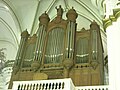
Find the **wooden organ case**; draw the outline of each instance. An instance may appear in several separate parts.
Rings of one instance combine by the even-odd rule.
[[[76,21],[77,17],[77,13],[76,12],[73,8],[68,11],[66,15],[67,16],[67,20],[62,19],[63,11],[62,7],[60,5],[59,8],[55,8],[57,9],[57,15],[51,22],[46,12],[42,14],[39,18],[40,24],[39,22],[39,27],[37,33],[32,36],[29,35],[27,31],[22,32],[21,37],[21,39],[19,49],[16,57],[16,61],[13,68],[13,71],[10,82],[9,87],[10,89],[12,86],[12,82],[15,81],[35,80],[50,79],[52,79],[71,78],[76,86],[87,85],[99,85],[104,84],[104,78],[103,51],[102,42],[101,38],[99,25],[94,21],[91,23],[90,28],[89,30],[81,29],[81,31],[76,31],[77,27]]]

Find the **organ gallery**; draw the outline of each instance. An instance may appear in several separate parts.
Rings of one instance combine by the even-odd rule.
[[[33,35],[28,34],[27,30],[21,33],[21,39],[19,47],[16,58],[16,62],[14,64],[13,70],[9,86],[9,88],[12,88],[12,85],[13,81],[22,81],[37,80],[54,79],[58,79],[71,78],[75,86],[81,86],[88,85],[86,86],[97,85],[103,85],[104,83],[104,67],[103,54],[103,50],[102,41],[100,33],[100,28],[98,24],[94,21],[90,23],[90,29],[87,30],[83,28],[79,31],[77,31],[77,24],[76,20],[78,15],[74,8],[70,9],[66,14],[66,20],[62,18],[63,12],[63,10],[61,6],[57,7],[56,6],[57,13],[56,17],[52,20],[51,21],[47,13],[45,11],[39,18],[39,27],[36,33]]]

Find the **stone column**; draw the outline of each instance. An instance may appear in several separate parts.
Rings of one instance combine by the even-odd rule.
[[[120,67],[120,9],[116,9],[115,11],[114,9],[114,13],[112,17],[110,15],[110,18],[106,20],[104,20],[104,27],[106,28],[107,38],[108,56],[108,60],[109,76],[109,90],[120,90],[120,84],[119,86],[120,80],[120,69],[119,71]]]

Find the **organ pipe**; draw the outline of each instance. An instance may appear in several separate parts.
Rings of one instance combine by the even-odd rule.
[[[38,60],[42,61],[40,60],[42,60],[42,55],[44,44],[46,34],[45,27],[43,27],[43,31],[41,35],[41,39],[39,43],[40,43],[38,51],[39,51],[38,56]]]
[[[25,44],[29,36],[28,32],[27,31],[27,30],[23,32],[22,31],[20,43],[18,51],[16,58],[16,65],[20,65],[20,61],[21,62],[20,60],[22,59],[22,57],[24,50]]]
[[[20,48],[21,48],[23,43],[23,39],[21,37],[19,48],[17,53],[16,60],[19,60],[19,58],[21,50]]]
[[[40,46],[41,42],[43,45],[42,39],[44,38],[43,33],[44,31],[45,33],[44,27],[45,29],[44,25],[41,25],[38,30],[38,34],[36,43],[35,50],[34,60],[40,60],[40,57],[39,57],[41,53],[41,44]]]
[[[61,28],[57,28],[59,27],[55,28],[51,31],[50,31],[48,35],[48,39],[45,55],[45,63],[60,63],[62,58],[63,52],[62,50],[63,48],[64,43],[63,45],[64,42],[63,37],[64,39],[64,30]]]
[[[88,41],[87,37],[81,37],[83,38],[79,38],[78,42],[77,40],[76,51],[76,63],[87,63],[89,58],[88,57],[89,55],[88,51],[89,53],[89,48]]]
[[[97,36],[97,32],[98,31],[94,30],[92,32],[92,45],[93,43],[92,48],[92,58],[93,60],[97,60],[97,50],[98,52],[97,47],[97,38],[98,40]]]
[[[70,33],[69,40],[69,45],[68,52],[69,50],[68,55],[69,57],[67,58],[73,58],[74,46],[74,41],[75,37],[74,39],[75,35],[75,23],[74,22],[70,22],[70,31],[69,35]]]
[[[94,69],[96,68],[99,62],[98,61],[98,53],[99,55],[98,51],[98,47],[99,49],[98,44],[98,39],[99,41],[98,37],[98,33],[100,29],[99,28],[99,27],[95,21],[93,21],[90,26],[91,38],[91,47],[92,45],[91,50],[91,55],[92,53],[91,58],[91,64]]]
[[[67,35],[66,40],[67,41],[66,45],[65,58],[73,58],[74,46],[75,35],[76,27],[76,23],[77,13],[76,12],[73,8],[69,10],[66,16],[67,16],[68,20],[67,30],[67,34],[66,37]]]
[[[42,59],[42,53],[43,55],[42,51],[43,53],[43,48],[46,34],[46,31],[47,25],[50,19],[49,18],[49,17],[46,12],[42,14],[39,19],[40,23],[39,26],[37,39],[35,48],[35,52],[34,59],[33,60],[37,61],[41,61]]]

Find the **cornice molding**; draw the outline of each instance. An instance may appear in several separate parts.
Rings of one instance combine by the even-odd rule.
[[[111,25],[112,25],[112,23],[117,21],[117,20],[120,16],[120,8],[116,8],[118,9],[113,9],[113,15],[110,15],[109,18],[105,19],[103,19],[103,25],[105,32],[106,30],[106,28]]]

